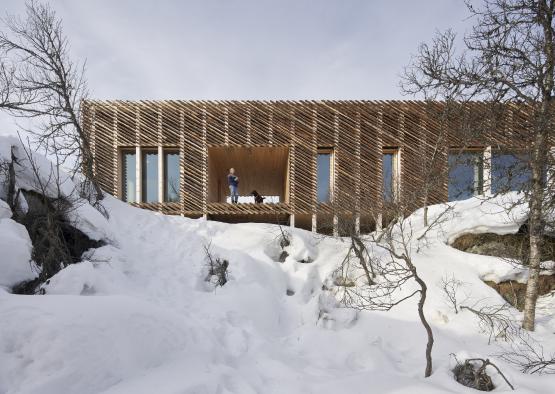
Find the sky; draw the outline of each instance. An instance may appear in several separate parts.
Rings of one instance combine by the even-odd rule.
[[[281,0],[277,1],[257,0],[154,1],[134,0],[51,0],[51,4],[61,18],[71,45],[71,53],[75,60],[86,60],[90,98],[105,99],[363,99],[371,100],[412,98],[401,95],[399,86],[400,74],[421,42],[429,42],[435,31],[450,28],[463,34],[468,22],[463,0]],[[25,3],[21,0],[2,0],[2,13],[23,14]],[[14,126],[5,114],[0,114],[0,134],[13,133]]]

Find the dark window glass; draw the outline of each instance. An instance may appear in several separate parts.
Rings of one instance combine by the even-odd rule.
[[[394,182],[395,184],[394,175],[394,163],[395,157],[394,153],[383,153],[383,167],[382,171],[383,181],[383,195],[384,201],[389,202],[393,201],[394,197]]]
[[[165,202],[179,202],[180,178],[180,166],[179,159],[180,157],[178,153],[164,153],[165,179]]]
[[[465,152],[454,154],[449,154],[448,160],[449,170],[448,197],[449,201],[461,200],[469,198],[483,193],[483,152],[478,151],[474,152]]]
[[[123,201],[130,202],[135,202],[136,188],[136,157],[135,153],[126,153],[124,152],[122,156],[122,197]]]
[[[331,198],[331,152],[327,152],[323,153],[318,153],[317,162],[317,194],[318,202],[330,202]]]
[[[492,158],[492,193],[501,193],[511,191],[519,191],[524,190],[531,178],[531,171],[529,167],[529,156],[526,154],[511,154],[493,153]]]
[[[158,154],[154,152],[144,152],[142,158],[142,201],[147,203],[159,201],[158,196]]]

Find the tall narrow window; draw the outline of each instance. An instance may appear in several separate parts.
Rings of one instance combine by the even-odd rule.
[[[136,156],[134,152],[122,152],[122,174],[121,178],[122,180],[122,200],[128,202],[135,202],[136,184]]]
[[[383,151],[382,165],[383,187],[383,197],[385,202],[391,202],[395,200],[397,192],[398,184],[398,150],[395,148],[388,148]]]
[[[332,196],[332,190],[333,184],[332,180],[333,172],[333,149],[321,149],[318,149],[317,162],[317,200],[321,203],[327,203],[331,202]]]
[[[449,172],[448,195],[449,201],[461,200],[469,198],[473,196],[483,194],[483,150],[477,150],[475,151],[466,151],[454,153],[450,153],[448,159]]]
[[[529,155],[525,154],[511,153],[498,153],[494,152],[492,156],[492,193],[501,193],[511,191],[520,191],[525,189],[531,178],[531,171],[529,165]]]
[[[165,174],[164,191],[164,202],[179,202],[180,190],[180,157],[178,152],[164,152],[164,165],[165,169],[164,174]]]
[[[148,152],[143,152],[142,159],[142,201],[148,203],[154,202],[158,202],[158,154],[155,152],[150,152],[146,151]]]

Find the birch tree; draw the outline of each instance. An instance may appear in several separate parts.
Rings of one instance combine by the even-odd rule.
[[[91,143],[80,121],[82,101],[87,97],[87,87],[84,62],[75,62],[71,59],[69,41],[63,30],[62,20],[49,5],[34,1],[26,2],[26,13],[24,18],[17,16],[9,15],[2,19],[2,27],[0,31],[0,108],[19,118],[32,121],[27,129],[35,145],[60,159],[62,164],[72,162],[74,173],[80,171],[85,177],[81,192],[91,203],[95,204],[104,197],[94,173]]]
[[[552,193],[546,192],[548,184],[547,168],[550,162],[549,146],[553,136],[553,98],[555,82],[554,75],[555,64],[554,41],[555,34],[554,17],[555,0],[484,0],[479,7],[468,1],[467,6],[474,24],[470,32],[463,37],[461,49],[457,47],[457,35],[451,31],[438,33],[429,44],[421,44],[411,62],[404,72],[401,86],[405,93],[421,95],[428,99],[463,101],[482,100],[492,104],[504,105],[513,104],[526,113],[526,122],[520,133],[530,148],[530,181],[527,187],[526,202],[529,208],[529,241],[530,245],[529,272],[524,311],[523,328],[534,331],[536,302],[538,297],[538,288],[541,250],[547,210],[552,204]]]

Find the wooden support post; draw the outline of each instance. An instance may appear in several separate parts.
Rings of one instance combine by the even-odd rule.
[[[251,144],[251,111],[250,106],[247,110],[246,129],[246,145],[250,146]]]
[[[338,215],[334,214],[333,217],[333,236],[336,237],[339,235],[338,228]]]
[[[229,145],[229,109],[226,107],[224,111],[224,145]]]
[[[164,171],[163,150],[162,143],[163,145],[162,130],[163,126],[162,121],[162,109],[159,104],[157,114],[157,137],[158,147],[157,151],[158,165],[158,193],[159,211],[162,212],[162,204],[164,200]]]
[[[317,193],[317,162],[318,152],[317,137],[318,115],[317,110],[315,106],[313,106],[312,111],[312,125],[311,162],[311,201],[312,219],[312,223],[311,228],[312,232],[317,232],[317,212],[318,208]]]
[[[91,108],[91,129],[90,138],[91,152],[93,159],[93,164],[92,162],[93,170],[93,174],[95,177],[97,173],[96,168],[96,162],[97,164],[96,155],[96,107],[93,105]],[[115,179],[119,178],[116,173]]]
[[[158,200],[160,203],[164,202],[164,163],[163,148],[162,146],[158,146]]]
[[[186,199],[185,190],[185,141],[184,118],[184,110],[181,108],[179,118],[179,155],[180,177],[180,192],[179,190],[180,198],[180,208],[181,216],[184,216],[185,206],[185,197]]]
[[[360,224],[361,190],[361,116],[360,111],[357,111],[356,120],[356,129],[355,152],[355,158],[356,162],[355,173],[355,231],[356,235],[360,234]]]
[[[113,111],[113,122],[112,126],[114,145],[113,143],[112,152],[113,155],[112,160],[112,164],[114,177],[113,188],[113,195],[117,197],[121,196],[120,195],[119,190],[119,184],[118,180],[119,178],[119,169],[118,162],[119,158],[118,143],[118,108],[114,106]]]
[[[295,214],[291,214],[290,217],[290,227],[293,228],[295,227]]]
[[[492,178],[491,174],[492,166],[492,150],[491,146],[487,146],[483,153],[483,194],[486,196],[492,196]]]
[[[207,216],[207,197],[208,199],[207,190],[207,184],[208,180],[207,171],[207,162],[208,158],[207,153],[207,108],[205,103],[202,108],[202,167],[202,207],[203,217],[206,218]]]
[[[273,110],[271,106],[269,109],[268,132],[268,141],[269,145],[272,145],[273,143]]]
[[[136,146],[135,158],[136,162],[136,176],[135,174],[136,180],[136,192],[135,199],[136,203],[141,203],[142,201],[142,176],[141,178],[142,173],[141,166],[142,168],[141,152],[141,148],[140,146]]]
[[[375,150],[377,161],[377,169],[376,174],[378,195],[374,197],[376,197],[377,202],[374,206],[374,214],[378,213],[377,214],[375,226],[376,226],[376,231],[382,231],[382,223],[383,219],[382,214],[384,208],[383,185],[383,129],[384,125],[383,118],[383,107],[380,107],[378,114],[378,121],[377,144]]]

